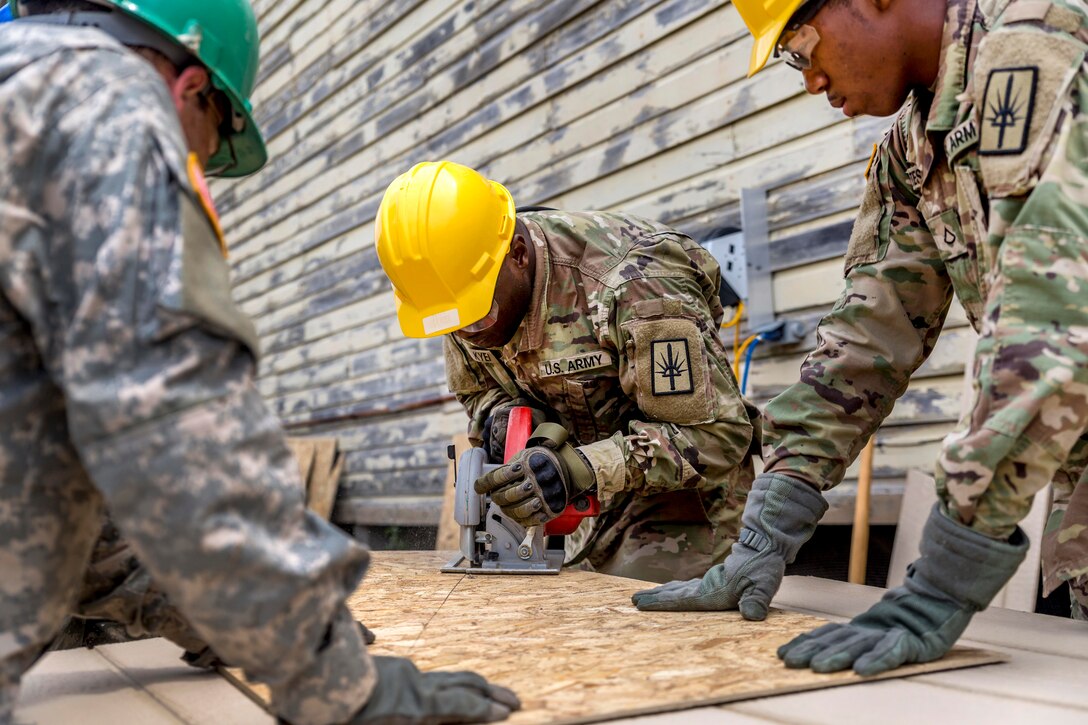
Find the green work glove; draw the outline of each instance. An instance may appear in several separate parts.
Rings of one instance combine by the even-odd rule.
[[[723,563],[713,567],[700,579],[673,582],[651,589],[636,592],[631,599],[639,609],[651,611],[724,610],[739,609],[744,619],[760,621],[766,618],[771,601],[779,587],[787,564],[792,563],[801,547],[811,536],[828,505],[821,494],[808,483],[783,474],[765,473],[757,477],[749,494],[742,517],[743,528],[729,555]]]
[[[490,684],[480,675],[470,672],[441,672],[421,673],[409,659],[390,657],[373,657],[378,679],[366,706],[350,720],[351,725],[394,725],[402,723],[417,723],[425,725],[438,725],[444,723],[494,722],[506,719],[512,711],[520,709],[521,705],[516,695],[508,689]]]
[[[483,447],[487,453],[490,462],[499,464],[505,462],[505,449],[509,419],[511,410],[516,407],[530,407],[533,429],[546,422],[547,417],[544,411],[537,408],[527,399],[519,398],[495,406],[484,423],[482,433]]]
[[[986,608],[1003,585],[1011,578],[1026,555],[1029,540],[1019,528],[1007,542],[992,539],[953,521],[940,511],[938,504],[931,513],[924,530],[920,558],[911,565],[903,585],[887,592],[881,601],[847,624],[829,624],[796,638],[779,648],[778,655],[791,668],[811,668],[817,672],[833,672],[851,668],[861,675],[873,675],[910,663],[923,663],[938,659],[947,653],[966,628],[973,614]]]
[[[481,476],[474,484],[477,493],[490,495],[492,501],[500,507],[505,515],[525,527],[541,525],[559,516],[571,500],[595,485],[595,476],[587,460],[567,441],[568,433],[561,425],[546,423],[536,427],[527,443],[527,447],[508,463]]]

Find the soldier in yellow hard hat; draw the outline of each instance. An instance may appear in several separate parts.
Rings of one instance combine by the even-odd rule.
[[[851,668],[864,675],[941,657],[963,632],[974,613],[986,607],[1023,560],[1029,542],[1017,525],[1029,512],[1034,494],[1053,481],[1056,501],[1041,545],[1046,592],[1070,584],[1074,616],[1088,620],[1088,363],[1085,249],[1088,245],[1088,174],[1084,162],[1088,145],[1088,11],[1082,0],[734,0],[755,39],[749,72],[756,73],[774,53],[802,72],[806,88],[849,116],[898,114],[870,161],[864,197],[845,256],[846,290],[819,327],[820,345],[803,364],[801,380],[767,405],[764,421],[765,472],[757,479],[744,514],[745,533],[727,561],[703,578],[637,593],[634,601],[641,610],[738,609],[748,619],[763,619],[787,565],[812,533],[823,509],[821,492],[836,485],[934,347],[954,293],[980,337],[973,368],[975,380],[970,416],[945,441],[936,469],[939,502],[927,521],[919,559],[910,567],[905,583],[850,623],[830,625],[786,644],[779,653],[788,666],[827,671]]]
[[[601,514],[585,521],[567,540],[567,564],[650,581],[666,581],[679,570],[698,576],[724,557],[737,534],[739,514],[752,477],[753,417],[739,394],[718,333],[724,310],[718,298],[720,271],[712,256],[690,238],[661,224],[622,213],[541,211],[517,212],[509,191],[473,170],[451,162],[419,164],[390,184],[379,210],[376,236],[379,259],[392,282],[401,329],[410,337],[445,336],[447,382],[470,416],[469,437],[496,462],[502,462],[506,419],[513,405],[535,408],[540,441],[523,452],[518,459],[477,481],[477,491],[490,494],[509,516],[528,526],[551,521],[571,501],[592,491],[600,498]]]

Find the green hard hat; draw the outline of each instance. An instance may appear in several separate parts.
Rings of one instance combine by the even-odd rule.
[[[202,63],[210,73],[213,85],[230,99],[234,117],[226,122],[231,130],[222,132],[220,150],[208,162],[209,174],[230,177],[240,177],[256,172],[267,162],[267,153],[261,133],[253,118],[250,99],[255,84],[259,61],[259,37],[256,19],[249,0],[88,0],[94,4],[117,10],[156,29]],[[14,17],[20,17],[20,0],[13,0],[11,7]],[[139,40],[119,37],[120,41],[130,45],[143,45]],[[111,33],[112,27],[103,25],[103,29]]]

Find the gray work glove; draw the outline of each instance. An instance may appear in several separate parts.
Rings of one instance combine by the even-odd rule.
[[[936,505],[927,520],[921,546],[921,557],[910,566],[904,584],[887,592],[880,602],[847,624],[829,624],[796,638],[779,648],[778,655],[790,669],[811,667],[815,672],[833,672],[851,668],[863,676],[874,675],[910,663],[931,662],[946,654],[963,632],[974,614],[986,608],[1000,589],[1013,575],[1025,557],[1029,541],[1019,528],[1007,542],[992,539],[951,520]]]
[[[636,592],[631,599],[638,609],[650,611],[725,610],[739,609],[744,619],[760,621],[766,618],[771,601],[779,587],[787,564],[792,563],[801,547],[811,536],[828,505],[822,495],[808,483],[783,474],[765,473],[757,477],[749,494],[742,517],[743,528],[729,555],[724,562],[713,567],[700,579],[671,582],[655,588]]]
[[[567,442],[568,432],[562,426],[552,423],[545,423],[534,430],[527,443],[527,447],[508,463],[483,475],[475,481],[474,488],[478,494],[489,494],[492,501],[500,507],[505,515],[525,527],[541,525],[561,515],[569,501],[583,493],[595,484],[595,476],[587,460]]]
[[[495,405],[484,424],[482,434],[483,447],[487,453],[489,462],[498,464],[505,462],[505,451],[509,419],[511,410],[516,407],[527,407],[531,408],[532,428],[536,428],[547,421],[545,412],[533,406],[531,401],[521,398]]]
[[[494,722],[506,719],[514,711],[522,707],[516,695],[508,689],[490,684],[480,675],[470,672],[439,672],[421,673],[409,659],[390,657],[374,657],[373,661],[377,672],[377,682],[367,703],[350,721],[350,725],[400,725],[406,723],[429,725],[456,723]]]

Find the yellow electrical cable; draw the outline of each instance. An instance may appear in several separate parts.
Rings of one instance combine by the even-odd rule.
[[[721,325],[721,329],[728,329],[739,325],[744,311],[744,306],[743,302],[738,301],[735,314],[731,321]]]
[[[734,336],[733,351],[734,359],[735,361],[741,342],[741,328],[739,324],[734,328]]]
[[[739,376],[740,361],[743,357],[748,348],[759,336],[758,334],[753,334],[744,341],[736,355],[734,356],[733,367],[735,377]]]
[[[740,324],[745,308],[743,301],[738,301],[735,314],[730,322],[721,324],[721,329],[734,328],[733,354],[735,360],[740,344]]]

